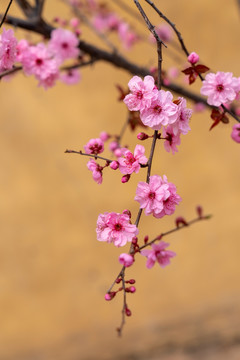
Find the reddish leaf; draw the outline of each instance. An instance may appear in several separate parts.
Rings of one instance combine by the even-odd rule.
[[[211,113],[211,118],[214,120],[218,120],[221,115],[218,109],[213,109]]]
[[[123,100],[128,93],[129,92],[124,92],[123,88],[119,85],[117,84],[115,85],[120,94],[119,95],[118,100],[121,101]]]
[[[197,64],[199,65],[195,66],[195,71],[198,73],[204,73],[210,70],[209,69],[207,66],[201,64]]]
[[[190,84],[194,83],[198,76],[198,74],[194,71],[189,77],[189,84],[192,85]]]
[[[194,68],[192,67],[190,67],[182,71],[185,75],[190,75],[194,72],[195,72]]]
[[[210,131],[216,126],[220,123],[220,119],[216,120],[215,120],[213,124],[211,126],[209,130]]]

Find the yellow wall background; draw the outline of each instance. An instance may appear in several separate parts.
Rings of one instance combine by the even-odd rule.
[[[222,124],[209,133],[211,122],[209,111],[192,116],[190,134],[183,137],[179,152],[174,156],[163,151],[162,144],[158,144],[152,174],[166,174],[171,182],[175,183],[183,200],[175,213],[189,219],[195,216],[195,206],[201,203],[206,213],[214,214],[210,221],[199,223],[165,239],[177,254],[170,267],[162,269],[156,265],[150,272],[145,266],[145,259],[139,257],[128,273],[138,281],[136,294],[129,296],[128,304],[134,314],[127,321],[122,340],[117,339],[115,329],[120,323],[122,301],[120,296],[110,303],[104,302],[104,294],[119,271],[118,256],[123,250],[96,241],[95,228],[98,214],[107,211],[119,212],[128,207],[136,218],[138,204],[133,200],[137,183],[145,178],[141,173],[133,177],[129,183],[122,185],[120,181],[121,175],[107,169],[101,187],[94,183],[86,166],[87,159],[63,153],[66,148],[79,149],[92,137],[97,137],[102,129],[117,134],[126,118],[126,108],[116,100],[115,84],[127,85],[130,75],[105,63],[100,63],[82,71],[82,83],[72,87],[61,84],[47,91],[37,87],[35,79],[26,77],[19,73],[8,82],[1,81],[0,161],[1,165],[0,180],[1,195],[0,208],[0,307],[1,311],[0,330],[0,359],[48,360],[105,359],[145,352],[150,348],[171,343],[173,347],[188,343],[198,344],[215,336],[229,344],[239,335],[240,293],[239,279],[240,273],[239,211],[240,147],[230,139],[233,120],[227,125]],[[212,0],[192,1],[191,0],[155,1],[158,6],[177,26],[190,50],[199,53],[202,61],[214,71],[230,71],[239,77],[239,36],[240,16],[236,1]],[[174,216],[161,220],[142,216],[139,234],[153,236],[174,226]],[[154,64],[155,54],[146,44],[125,55],[140,65]],[[47,1],[44,15],[50,21],[55,14],[67,18],[69,13],[61,1]],[[137,142],[128,132],[123,140],[133,148]],[[167,68],[173,64],[166,50],[163,65]],[[87,32],[82,38],[94,42],[95,36]],[[155,24],[159,23],[157,17],[149,11]],[[17,29],[16,35],[19,39],[25,34]],[[7,1],[2,1],[1,10],[5,9]]]

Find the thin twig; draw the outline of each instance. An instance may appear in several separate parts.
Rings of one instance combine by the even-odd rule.
[[[1,20],[0,27],[1,28],[5,20],[11,5],[13,0],[10,0],[8,5],[3,16]]]
[[[110,163],[114,160],[112,160],[96,155],[92,154],[88,154],[81,152],[83,151],[79,151],[69,150],[68,149],[64,152],[67,153],[73,153],[84,156],[92,157],[96,159],[100,159],[105,161],[109,163]]]

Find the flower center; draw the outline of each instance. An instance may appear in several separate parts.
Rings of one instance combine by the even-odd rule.
[[[142,99],[143,97],[143,95],[141,91],[138,91],[136,94],[136,95],[138,99]]]
[[[67,49],[68,47],[68,43],[65,42],[61,44],[63,49]]]
[[[41,66],[43,64],[43,60],[39,58],[37,58],[35,62],[37,66]]]
[[[148,195],[149,199],[154,200],[155,198],[155,192],[150,192]]]
[[[122,229],[122,225],[118,223],[116,225],[115,223],[114,229],[117,231],[121,231]]]
[[[224,90],[224,86],[221,84],[220,84],[216,86],[216,90],[219,92],[222,92]]]
[[[156,105],[153,109],[155,113],[156,113],[160,114],[162,110],[162,107],[160,105]]]

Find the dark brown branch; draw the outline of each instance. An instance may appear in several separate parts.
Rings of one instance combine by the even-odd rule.
[[[68,149],[64,152],[67,153],[73,153],[78,154],[84,156],[92,157],[96,159],[100,159],[105,161],[109,163],[110,163],[114,160],[112,160],[96,155],[92,154],[88,154],[81,152],[83,151],[79,151],[69,150]]]

